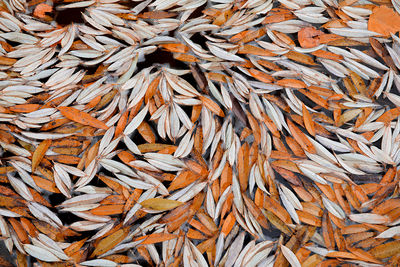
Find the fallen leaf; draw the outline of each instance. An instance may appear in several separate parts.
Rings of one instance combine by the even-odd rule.
[[[102,254],[108,251],[114,247],[118,244],[126,237],[129,232],[129,228],[125,228],[117,231],[105,238],[100,241],[95,248],[95,249],[90,257],[94,257]]]
[[[151,244],[158,243],[166,241],[177,238],[178,236],[179,235],[164,233],[154,233],[152,234],[143,236],[136,239],[134,240],[137,241],[144,240],[139,244],[143,245],[146,245]]]
[[[32,172],[34,172],[37,167],[44,156],[46,152],[51,144],[52,141],[49,139],[42,141],[38,146],[34,152],[32,156]]]
[[[394,34],[400,31],[400,15],[391,8],[381,5],[373,9],[373,13],[370,15],[368,23],[368,30],[379,33],[385,36],[389,36],[390,33]]]
[[[37,5],[35,9],[33,15],[39,18],[44,18],[46,12],[52,12],[53,8],[52,6],[42,3],[38,5]]]
[[[58,109],[61,113],[62,115],[71,120],[79,123],[84,125],[88,125],[97,128],[107,130],[108,126],[103,122],[93,117],[87,113],[82,111],[80,111],[72,107],[58,107]]]
[[[175,208],[183,204],[183,202],[168,199],[156,198],[150,198],[152,199],[148,199],[140,203],[144,208],[162,211],[166,210],[170,210]]]
[[[315,27],[305,27],[298,32],[298,39],[301,46],[301,47],[306,48],[311,48],[316,46],[320,44],[320,42],[318,38],[315,38],[323,34],[323,32],[318,30],[317,31]]]

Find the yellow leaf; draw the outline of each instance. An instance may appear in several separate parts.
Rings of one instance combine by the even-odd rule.
[[[175,208],[183,204],[183,202],[173,200],[158,198],[150,198],[152,199],[148,199],[140,203],[144,208],[145,208],[162,211],[165,210],[170,210]]]
[[[102,254],[108,251],[114,247],[118,244],[123,240],[124,240],[127,235],[129,232],[129,228],[125,228],[119,230],[107,237],[101,240],[97,245],[91,256],[92,257],[94,257]]]

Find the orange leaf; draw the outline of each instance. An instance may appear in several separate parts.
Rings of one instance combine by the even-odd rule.
[[[173,55],[174,59],[181,61],[188,62],[192,62],[192,63],[200,61],[199,60],[199,59],[192,55],[188,54],[186,54],[174,53]]]
[[[321,227],[322,224],[321,219],[318,218],[307,212],[299,210],[296,211],[301,222],[303,222],[303,223],[319,227]]]
[[[207,214],[203,211],[199,211],[197,214],[197,216],[200,221],[203,225],[207,227],[207,229],[214,233],[218,231],[218,228],[214,222],[214,220]]]
[[[151,11],[149,12],[145,12],[137,16],[144,19],[162,19],[176,16],[176,13],[167,12],[163,11]]]
[[[100,95],[94,98],[88,103],[85,105],[85,109],[91,109],[93,108],[100,103],[101,99],[101,96]]]
[[[320,44],[320,42],[318,38],[315,38],[323,34],[323,32],[318,30],[315,29],[317,28],[311,27],[305,27],[298,32],[298,39],[301,46],[301,47],[306,48],[311,48],[316,46]]]
[[[249,148],[248,143],[244,143],[240,148],[237,157],[237,164],[238,176],[240,187],[242,191],[246,190],[248,185],[249,165]]]
[[[56,161],[60,163],[69,164],[75,164],[79,163],[80,159],[81,158],[69,155],[52,155],[50,156],[46,156],[47,159],[50,160]]]
[[[224,222],[222,226],[222,233],[226,236],[230,233],[232,229],[235,224],[236,220],[232,212],[227,216],[227,217]]]
[[[100,216],[108,215],[112,215],[124,213],[123,212],[124,205],[122,204],[117,204],[115,205],[102,205],[98,207],[91,210],[91,213],[95,215],[102,215]]]
[[[368,23],[368,30],[376,32],[381,34],[388,37],[391,33],[396,34],[400,29],[400,15],[396,13],[393,9],[383,5],[373,8],[373,13],[370,15]]]
[[[148,143],[144,144],[138,145],[138,149],[139,149],[141,153],[154,152],[163,150],[169,148],[176,148],[175,146],[166,144],[156,143]]]
[[[263,113],[262,115],[263,117],[263,121],[267,127],[271,132],[274,136],[279,138],[280,136],[280,134],[278,130],[276,125],[274,123],[269,117],[267,114]]]
[[[250,45],[244,45],[238,49],[238,54],[246,54],[257,55],[261,56],[272,57],[277,55],[267,50],[256,46]]]
[[[81,111],[78,110],[72,107],[58,107],[58,109],[61,113],[62,115],[71,120],[77,122],[81,124],[90,126],[101,129],[107,130],[108,126],[103,122],[93,117],[89,114],[85,112]]]
[[[310,56],[294,51],[290,51],[284,55],[287,57],[287,58],[300,63],[311,65],[316,65],[316,64]]]
[[[250,69],[248,70],[251,75],[258,80],[265,83],[270,83],[275,80],[272,76],[256,69]]]
[[[247,30],[239,33],[231,37],[229,40],[230,41],[235,43],[236,42],[247,43],[252,41],[264,35],[266,31],[262,28],[254,30]]]
[[[139,241],[144,239],[144,241],[139,244],[143,245],[147,245],[151,244],[158,243],[174,239],[178,237],[178,235],[166,233],[153,233],[155,234],[146,235],[138,238],[134,241]]]
[[[0,65],[5,65],[10,66],[14,64],[17,60],[15,59],[2,56],[0,56]]]
[[[150,126],[147,122],[145,122],[145,121],[141,123],[137,129],[141,136],[149,143],[155,143],[156,137],[153,132]]]
[[[52,12],[53,9],[52,6],[47,5],[47,4],[42,3],[38,5],[37,5],[34,11],[33,15],[40,18],[44,18],[46,12]]]
[[[66,254],[71,257],[74,253],[78,252],[85,243],[88,238],[86,238],[79,241],[77,241],[68,246],[64,251],[65,253]]]
[[[200,232],[196,230],[190,228],[187,233],[187,237],[191,239],[204,239],[207,237],[204,235]]]
[[[268,218],[269,222],[282,232],[288,235],[292,235],[293,232],[292,231],[286,224],[286,223],[281,220],[278,216],[269,210],[265,210],[265,216]]]
[[[222,171],[220,179],[220,189],[223,193],[227,187],[232,184],[232,168],[228,165],[230,164],[226,163],[225,166]]]
[[[306,87],[305,83],[299,80],[293,79],[282,79],[278,81],[277,80],[276,84],[284,87],[299,88],[304,88]]]
[[[323,107],[328,109],[329,107],[329,105],[327,101],[318,94],[313,92],[308,91],[304,89],[299,90],[299,92],[300,92],[306,96],[311,100],[317,104]]]
[[[400,115],[400,107],[396,107],[398,108],[394,108],[387,111],[376,120],[377,122],[381,122],[388,123],[392,121],[394,119]]]
[[[23,113],[27,113],[35,111],[39,109],[40,107],[40,105],[38,104],[23,104],[19,105],[16,105],[9,108],[10,111],[14,112]],[[0,64],[1,66],[1,62],[0,60]]]
[[[290,131],[295,140],[296,140],[303,149],[310,153],[315,154],[316,152],[314,145],[310,142],[306,135],[298,128],[295,125],[292,121],[288,120],[287,119],[287,123]]]
[[[274,170],[278,173],[285,179],[291,183],[295,185],[300,185],[301,183],[297,175],[291,171],[283,168],[281,167],[276,166],[272,166]],[[276,162],[275,160],[274,162]]]
[[[281,206],[279,202],[278,202],[274,199],[270,197],[265,195],[264,198],[264,209],[268,210],[274,214],[276,216],[282,221],[287,224],[291,224],[292,222],[291,218],[288,212]]]
[[[158,76],[154,79],[153,79],[148,88],[145,95],[145,103],[148,103],[149,99],[151,99],[153,97],[157,90],[161,77],[162,76]]]
[[[333,251],[335,252],[330,252],[325,256],[330,257],[344,258],[351,259],[358,259],[358,257],[357,257],[351,253],[347,252],[339,251]]]
[[[336,61],[342,60],[343,58],[343,56],[327,51],[323,50],[318,50],[311,53],[311,54],[317,57],[322,58],[330,59]]]
[[[186,171],[183,171],[173,180],[168,188],[169,191],[171,191],[182,188],[190,184],[198,179],[200,179],[200,176],[196,174],[189,170],[184,170]]]
[[[203,233],[209,236],[212,236],[213,233],[206,227],[200,222],[194,219],[192,219],[189,223],[189,224]]]
[[[292,38],[288,36],[288,35],[278,31],[272,31],[277,38],[281,41],[283,42],[287,45],[291,47],[296,46],[295,42],[291,39]]]
[[[9,223],[10,223],[18,237],[18,238],[21,242],[25,244],[29,243],[29,238],[27,233],[19,221],[13,218],[8,218]]]
[[[207,176],[208,175],[208,171],[205,165],[201,162],[199,163],[195,161],[191,160],[187,160],[185,163],[188,168],[189,169],[196,174],[200,175],[203,178]]]
[[[264,60],[259,60],[256,62],[266,68],[277,71],[281,71],[282,69],[277,65],[271,62]]]
[[[214,72],[210,72],[205,75],[211,80],[214,81],[226,83],[229,78],[229,77],[223,74]]]
[[[334,34],[325,34],[318,36],[318,39],[320,44],[325,44],[327,43],[332,44],[330,43],[336,41],[340,40],[344,40],[345,39],[341,36]]]
[[[390,257],[392,257],[399,254],[400,252],[400,240],[396,240],[396,241],[389,242],[375,247],[370,250],[369,251],[370,254],[377,259],[382,259]]]
[[[314,121],[312,119],[311,115],[304,104],[303,103],[302,108],[303,116],[305,127],[310,134],[314,136],[315,136],[315,128]]]
[[[20,221],[22,226],[30,236],[36,237],[37,235],[37,230],[35,226],[29,220],[25,218],[21,218]]]
[[[221,117],[224,117],[225,115],[223,111],[219,106],[219,105],[207,97],[203,96],[199,96],[200,99],[207,108],[212,112]]]
[[[289,136],[286,137],[286,142],[289,147],[291,152],[296,156],[299,157],[304,157],[306,156],[302,148],[297,141],[293,138]]]
[[[43,189],[53,193],[61,193],[57,187],[56,187],[55,183],[51,181],[35,175],[32,175],[32,177],[35,183],[38,186]]]
[[[186,45],[179,43],[171,43],[169,44],[162,44],[160,45],[162,48],[171,52],[182,53],[186,53],[190,50],[189,49]]]
[[[269,227],[268,222],[261,210],[252,200],[245,195],[243,195],[244,200],[249,212],[250,212],[262,227],[268,229]]]
[[[39,164],[51,144],[52,141],[49,139],[42,141],[38,146],[34,152],[32,156],[32,173],[34,172],[36,168]]]
[[[357,256],[362,260],[367,261],[378,264],[383,264],[380,261],[375,259],[370,253],[363,250],[359,248],[356,248],[348,247],[348,250],[352,253]]]

